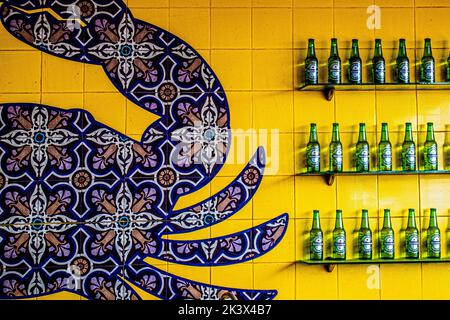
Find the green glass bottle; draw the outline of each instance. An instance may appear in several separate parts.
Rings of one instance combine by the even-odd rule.
[[[437,144],[435,140],[434,132],[433,123],[428,123],[427,126],[427,134],[426,141],[424,145],[424,170],[438,170],[438,148]]]
[[[446,81],[449,82],[450,82],[450,53],[449,56],[447,60],[447,76]]]
[[[313,215],[313,221],[312,228],[310,231],[310,259],[313,260],[323,260],[323,233],[321,229],[320,222],[319,212],[318,210],[314,210]]]
[[[386,67],[385,60],[382,53],[382,46],[381,39],[376,39],[375,42],[375,53],[372,62],[372,78],[374,83],[377,84],[383,84],[385,83],[386,73]]]
[[[392,146],[389,139],[388,127],[388,123],[382,123],[382,128],[381,139],[378,148],[378,157],[379,171],[392,171]]]
[[[427,230],[427,254],[428,258],[441,258],[441,240],[440,231],[438,227],[437,217],[437,213],[435,207],[430,210],[430,218],[429,227]]]
[[[414,209],[409,209],[408,219],[408,223],[407,228],[405,232],[405,240],[406,250],[405,254],[406,258],[417,259],[419,258],[419,232],[416,226],[415,217],[415,213]]]
[[[381,259],[394,259],[395,255],[394,233],[391,222],[390,210],[385,208],[384,213],[384,218],[383,227],[381,231],[380,238],[380,255]]]
[[[351,56],[349,60],[349,64],[348,75],[349,83],[354,84],[361,84],[362,80],[362,61],[359,54],[359,50],[358,41],[357,39],[353,39],[352,42],[352,49]]]
[[[368,260],[372,259],[372,233],[370,229],[369,223],[368,212],[366,209],[362,209],[362,214],[361,227],[359,231],[358,238],[359,258],[364,260]]]
[[[416,147],[413,138],[412,130],[412,126],[411,123],[406,123],[405,138],[404,142],[402,146],[402,167],[403,171],[415,171],[416,169]]]
[[[329,146],[329,170],[332,172],[342,172],[343,168],[343,149],[342,144],[340,141],[339,128],[339,124],[335,123],[333,124],[332,139],[332,140]]]
[[[310,124],[310,138],[306,148],[306,160],[307,172],[311,173],[312,172],[320,172],[320,145],[318,141],[317,132],[317,127],[315,123]]]
[[[331,49],[330,56],[328,60],[328,82],[331,84],[340,84],[341,82],[341,60],[339,56],[338,50],[337,39],[332,37],[331,42]]]
[[[369,145],[367,141],[366,131],[366,127],[365,123],[361,123],[359,130],[359,137],[358,142],[356,146],[355,165],[357,172],[368,172],[370,169],[370,150]]]
[[[309,39],[308,42],[308,47],[307,56],[305,62],[305,84],[317,84],[318,82],[318,60],[316,56],[315,51],[314,39]]]
[[[435,82],[435,61],[432,55],[431,40],[432,39],[427,38],[426,37],[425,42],[424,54],[421,61],[421,72],[420,81],[426,83],[431,83]]]
[[[342,210],[337,210],[336,213],[336,218],[335,227],[333,231],[333,249],[332,258],[336,260],[345,260],[346,258],[346,234],[343,223],[343,219]]]
[[[406,84],[410,82],[410,72],[409,59],[407,56],[406,46],[406,42],[405,39],[400,39],[399,42],[399,49],[398,56],[396,60],[396,78],[398,83]]]

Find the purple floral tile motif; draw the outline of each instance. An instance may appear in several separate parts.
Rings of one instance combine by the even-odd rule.
[[[149,126],[138,142],[98,122],[84,110],[64,110],[48,106],[16,103],[0,105],[0,298],[32,297],[63,291],[70,291],[90,299],[140,299],[124,279],[161,299],[231,299],[254,300],[275,298],[276,291],[233,289],[198,283],[166,273],[146,263],[146,258],[199,267],[210,267],[241,263],[262,256],[278,245],[287,230],[288,216],[284,214],[252,228],[221,237],[193,241],[169,240],[172,234],[188,233],[222,222],[241,210],[253,197],[264,175],[264,151],[260,148],[238,176],[224,189],[188,208],[173,210],[179,198],[195,191],[211,182],[223,165],[230,147],[230,113],[225,93],[219,80],[203,58],[187,43],[165,30],[135,18],[122,1],[90,0],[5,0],[0,10],[2,23],[12,36],[44,52],[79,63],[89,63],[101,66],[119,92],[145,110],[161,117]]]

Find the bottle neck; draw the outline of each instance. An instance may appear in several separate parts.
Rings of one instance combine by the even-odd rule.
[[[386,210],[385,209],[384,216],[383,228],[392,228],[391,220],[390,211]]]
[[[342,211],[337,211],[336,213],[336,217],[335,228],[338,229],[343,229],[343,220]]]
[[[320,218],[318,210],[317,212],[316,210],[313,214],[313,223],[312,228],[314,229],[318,229],[322,228],[320,226]]]
[[[333,127],[332,137],[332,141],[335,142],[339,142],[340,140],[339,130],[339,126],[335,125]]]
[[[381,141],[385,142],[389,141],[388,125],[387,124],[383,124],[382,127]]]
[[[359,133],[359,142],[363,142],[367,141],[366,130],[366,129],[365,125],[361,124],[360,126]]]
[[[426,40],[425,42],[424,57],[432,57],[432,53],[431,42],[430,40]]]
[[[432,228],[436,228],[438,227],[437,216],[436,209],[431,209],[430,212],[430,222],[429,227]]]
[[[351,57],[359,57],[359,51],[358,42],[353,42],[352,45],[352,50]]]
[[[401,39],[399,48],[399,52],[398,56],[401,57],[405,57],[407,56],[406,47],[405,41],[402,41]]]
[[[405,141],[411,141],[412,143],[413,139],[412,128],[410,124],[407,124],[405,134]]]
[[[310,40],[308,45],[308,49],[307,56],[308,58],[315,57],[315,48],[314,41]]]
[[[338,56],[338,50],[337,41],[332,41],[331,44],[331,49],[330,56]]]
[[[361,228],[369,229],[369,224],[368,213],[367,211],[363,211],[362,213]]]
[[[426,140],[429,141],[433,141],[435,140],[433,124],[431,124],[431,123],[427,125],[427,135]]]
[[[310,137],[309,142],[317,142],[318,140],[317,133],[317,129],[316,125],[311,125],[310,133]]]
[[[381,41],[376,41],[375,46],[375,50],[374,57],[382,57],[382,48]]]
[[[415,215],[414,211],[410,210],[408,216],[408,228],[416,228]]]

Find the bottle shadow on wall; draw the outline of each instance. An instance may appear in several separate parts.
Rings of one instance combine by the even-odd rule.
[[[449,217],[446,219],[448,219],[447,224],[447,229],[445,231],[445,239],[441,239],[441,243],[445,243],[447,255],[448,257],[450,250],[450,241],[442,241],[445,240],[450,239],[450,209],[448,209],[448,213]],[[441,258],[446,258],[445,256]]]

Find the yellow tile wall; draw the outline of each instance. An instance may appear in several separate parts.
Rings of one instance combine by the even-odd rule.
[[[401,232],[405,227],[407,208],[416,208],[421,228],[426,228],[429,207],[437,206],[444,244],[449,237],[450,208],[449,204],[450,180],[446,177],[339,177],[331,188],[320,178],[294,176],[304,169],[304,148],[308,138],[309,123],[317,122],[323,155],[322,165],[326,168],[326,157],[332,122],[341,123],[341,137],[346,149],[344,168],[350,169],[351,150],[356,138],[359,122],[367,122],[369,139],[374,147],[379,136],[382,122],[389,122],[391,140],[397,151],[402,142],[405,121],[413,122],[416,141],[420,144],[424,139],[426,121],[434,121],[440,148],[440,168],[444,166],[443,145],[450,143],[450,91],[354,92],[338,92],[332,102],[327,102],[320,93],[295,91],[303,76],[302,69],[307,38],[316,38],[318,56],[321,61],[320,78],[324,80],[330,37],[339,37],[341,59],[348,59],[350,39],[359,37],[362,57],[367,64],[373,52],[373,41],[376,36],[383,39],[385,57],[391,64],[395,58],[398,37],[406,37],[410,61],[420,59],[424,37],[432,37],[435,57],[439,63],[449,55],[450,0],[148,0],[127,0],[128,4],[135,16],[167,29],[187,41],[208,60],[226,89],[231,109],[231,122],[233,129],[279,129],[278,157],[271,157],[270,169],[253,200],[239,213],[226,222],[204,231],[196,237],[218,236],[250,227],[285,212],[290,214],[290,222],[285,238],[276,249],[261,258],[241,265],[208,269],[185,267],[173,264],[163,266],[170,272],[196,280],[226,286],[279,290],[278,299],[449,299],[450,264],[347,266],[340,266],[332,273],[326,273],[322,268],[297,264],[296,260],[307,257],[306,245],[312,209],[320,209],[323,228],[329,241],[336,208],[343,209],[349,241],[349,258],[354,254],[355,231],[358,227],[360,208],[370,209],[371,225],[374,231],[379,230],[383,208],[391,207],[399,255]],[[123,98],[114,88],[98,66],[82,65],[46,55],[19,42],[0,27],[0,102],[32,102],[50,104],[65,108],[83,108],[91,112],[97,119],[124,133],[138,137],[153,118]],[[176,208],[190,205],[219,190],[235,177],[245,165],[228,159],[227,164],[215,179],[203,189],[182,199]],[[367,7],[375,4],[381,7],[381,30],[370,30],[366,27]],[[260,144],[272,149],[274,142],[261,140],[253,134],[244,156],[247,161]],[[55,299],[74,299],[72,294],[58,294]],[[363,76],[366,80],[370,66],[366,65]],[[448,246],[443,245],[443,254],[447,256]],[[410,76],[415,80],[415,73],[413,69]],[[400,167],[396,158],[393,166]]]

